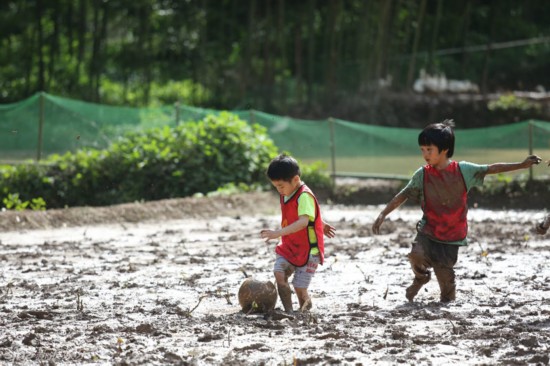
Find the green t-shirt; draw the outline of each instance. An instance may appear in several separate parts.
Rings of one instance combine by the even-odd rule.
[[[462,161],[459,164],[460,171],[463,177],[466,187],[466,193],[473,187],[482,185],[488,169],[488,165],[480,165],[468,162]],[[424,190],[423,183],[424,181],[423,166],[414,173],[412,178],[400,193],[404,194],[408,198],[420,203],[423,205],[424,201]],[[450,242],[445,242],[446,244],[467,245],[467,238],[460,241]]]

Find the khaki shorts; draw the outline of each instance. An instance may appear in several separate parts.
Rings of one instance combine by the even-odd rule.
[[[274,272],[283,272],[294,273],[292,284],[295,288],[306,289],[308,288],[320,262],[320,255],[310,255],[308,262],[305,266],[301,267],[296,267],[291,264],[283,257],[277,254],[277,255],[274,267]]]

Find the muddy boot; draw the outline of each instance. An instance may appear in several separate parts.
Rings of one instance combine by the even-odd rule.
[[[414,297],[418,294],[419,291],[425,283],[429,282],[429,281],[431,277],[430,272],[426,272],[425,276],[423,278],[415,277],[415,278],[412,284],[406,290],[406,298],[407,298],[409,302],[413,302]]]
[[[277,284],[279,296],[283,305],[285,312],[290,313],[293,311],[292,305],[291,292],[290,287],[287,285],[283,285]]]

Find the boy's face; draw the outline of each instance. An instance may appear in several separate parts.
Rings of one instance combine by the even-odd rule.
[[[283,196],[289,196],[299,187],[300,183],[300,178],[297,174],[296,176],[292,178],[290,182],[289,181],[281,180],[273,180],[271,181],[272,185],[276,188],[279,194]]]
[[[424,159],[428,164],[434,167],[445,167],[448,161],[447,154],[448,150],[447,149],[440,151],[438,147],[432,144],[433,145],[424,145],[420,146],[421,151]]]

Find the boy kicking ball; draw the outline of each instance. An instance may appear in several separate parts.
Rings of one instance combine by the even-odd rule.
[[[538,156],[530,155],[523,162],[509,163],[496,163],[488,165],[480,165],[467,162],[458,162],[451,160],[454,152],[455,138],[452,120],[446,120],[441,123],[429,124],[418,136],[418,143],[423,157],[427,164],[416,171],[406,187],[393,198],[383,210],[373,224],[372,229],[375,234],[379,234],[382,223],[389,214],[410,198],[420,202],[424,217],[417,223],[417,234],[412,243],[411,251],[408,256],[414,276],[413,282],[406,290],[406,297],[411,303],[419,291],[431,278],[430,268],[432,268],[438,281],[440,289],[440,302],[455,301],[456,289],[454,267],[457,261],[459,247],[467,245],[467,194],[471,187],[482,184],[486,175],[513,171],[528,168],[535,164],[539,164],[541,160]]]

